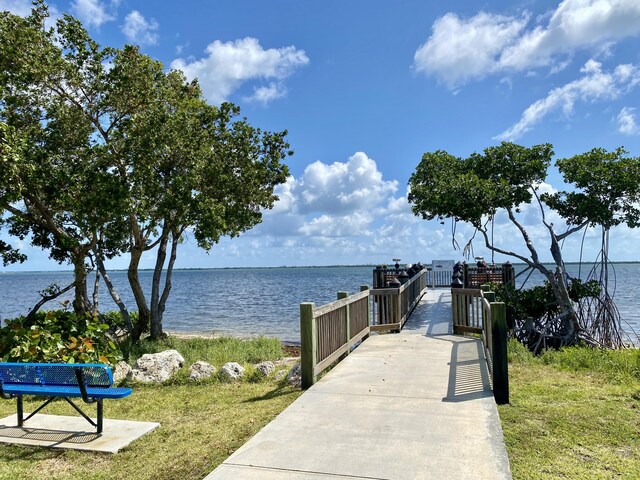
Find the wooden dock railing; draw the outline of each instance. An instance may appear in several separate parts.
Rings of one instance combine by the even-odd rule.
[[[300,304],[301,359],[302,388],[308,388],[315,383],[317,376],[334,363],[350,353],[354,346],[368,337],[371,331],[400,331],[427,288],[426,281],[427,270],[423,269],[398,288],[386,288],[369,290],[369,286],[362,286],[360,292],[351,296],[346,292],[338,292],[338,300],[316,308],[314,303],[306,302]]]
[[[342,357],[348,355],[355,344],[366,339],[370,332],[370,311],[369,286],[362,286],[360,292],[351,296],[346,292],[338,292],[338,300],[316,308],[314,303],[308,302],[300,303],[301,355],[302,388],[308,388],[315,383],[318,375]]]
[[[373,300],[372,307],[372,318],[371,331],[400,331],[413,310],[426,290],[427,286],[427,269],[423,269],[406,283],[397,288],[379,288],[371,290],[371,296]]]
[[[459,288],[452,289],[452,317],[454,334],[467,333],[481,334],[488,366],[492,381],[495,400],[499,404],[509,403],[509,391],[507,341],[506,309],[504,303],[495,301],[495,293],[488,290],[489,286],[483,285],[481,289]]]

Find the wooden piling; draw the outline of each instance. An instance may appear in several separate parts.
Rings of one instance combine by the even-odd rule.
[[[508,366],[506,311],[505,303],[499,302],[493,302],[491,305],[491,313],[493,352],[492,364],[493,368],[493,387],[495,400],[497,404],[505,404],[509,403],[509,389]]]
[[[315,368],[317,360],[317,355],[316,351],[317,345],[317,339],[316,324],[314,316],[314,310],[315,306],[313,302],[305,302],[300,304],[300,320],[301,342],[301,386],[304,390],[310,387],[316,382]]]

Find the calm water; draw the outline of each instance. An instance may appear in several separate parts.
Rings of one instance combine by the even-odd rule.
[[[265,335],[278,337],[283,340],[299,342],[299,303],[311,300],[319,305],[335,300],[337,291],[358,292],[360,285],[371,284],[372,267],[314,267],[313,268],[229,269],[185,270],[174,271],[171,293],[168,300],[164,317],[165,330],[189,333],[203,332],[241,336]],[[71,272],[0,273],[0,317],[4,319],[27,313],[39,299],[38,292],[54,282],[64,287],[73,281]],[[129,308],[135,311],[135,303],[129,289],[125,271],[111,272],[110,277],[119,293]],[[101,283],[100,310],[118,309]],[[152,271],[142,271],[141,282],[143,286],[151,286]],[[72,291],[56,300],[72,299]],[[58,308],[54,301],[47,304],[45,308]]]
[[[360,285],[372,284],[372,267],[310,267],[306,268],[181,270],[174,272],[172,291],[167,304],[164,320],[165,330],[188,333],[202,332],[242,336],[269,335],[288,341],[299,341],[299,302],[311,301],[319,305],[335,300],[337,291],[358,292]],[[71,272],[27,272],[23,273],[0,273],[0,318],[4,319],[26,314],[39,299],[38,292],[54,282],[64,287],[72,281]],[[616,286],[615,299],[623,317],[636,331],[640,333],[640,312],[637,306],[635,283],[640,273],[640,264],[615,264]],[[125,272],[111,272],[111,278],[129,308],[135,309],[133,299],[129,291]],[[116,308],[102,283],[100,302],[102,311]],[[152,272],[146,271],[140,273],[142,285],[150,285]],[[532,276],[526,284],[531,285],[543,282],[540,276]],[[44,307],[57,308],[55,301]],[[70,293],[61,299],[72,297]]]

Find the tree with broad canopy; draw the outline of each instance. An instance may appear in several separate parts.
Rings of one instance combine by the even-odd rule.
[[[636,228],[640,222],[640,158],[626,156],[627,152],[620,148],[612,152],[600,149],[556,161],[557,166],[565,181],[573,189],[554,193],[540,193],[540,186],[546,179],[554,152],[550,143],[526,147],[507,142],[461,159],[442,150],[425,153],[410,180],[409,200],[415,214],[427,220],[436,219],[470,223],[481,236],[488,250],[517,259],[544,276],[552,289],[560,314],[541,328],[539,338],[553,338],[563,344],[573,344],[581,339],[595,345],[622,346],[622,341],[619,325],[619,320],[607,288],[608,241],[610,227],[623,224]],[[563,239],[590,227],[602,227],[603,247],[600,257],[600,281],[603,287],[597,308],[585,312],[569,295],[570,283],[576,281],[567,272],[562,254]],[[544,264],[532,239],[519,217],[521,205],[534,203],[539,207],[541,223],[547,230],[553,269]],[[493,243],[490,236],[491,223],[498,212],[504,212],[523,240],[525,251],[511,251]],[[567,222],[564,228],[549,221],[549,210],[553,210]]]
[[[163,335],[162,318],[171,287],[177,249],[186,234],[193,235],[200,247],[208,250],[224,236],[236,236],[262,221],[262,210],[271,208],[277,199],[273,188],[287,179],[288,169],[282,161],[291,154],[285,132],[267,132],[251,126],[234,104],[207,105],[197,81],[187,81],[181,71],[165,71],[162,64],[139,52],[138,47],[127,45],[120,49],[99,46],[76,19],[65,14],[52,29],[44,26],[49,12],[43,0],[38,0],[27,19],[4,12],[0,14],[0,113],[3,169],[0,175],[0,201],[3,223],[11,234],[48,250],[52,259],[73,264],[75,279],[73,308],[79,314],[97,310],[98,280],[103,278],[136,341],[149,324],[152,338]],[[128,277],[140,318],[133,326],[127,309],[111,283],[103,261],[122,254],[129,254]],[[156,252],[150,300],[144,294],[138,271],[143,252]],[[24,259],[9,244],[1,243],[0,250],[5,262]],[[87,280],[90,269],[96,268],[93,301],[88,296]]]

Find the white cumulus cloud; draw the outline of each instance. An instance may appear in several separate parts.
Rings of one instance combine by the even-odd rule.
[[[273,209],[265,213],[265,222],[260,227],[260,233],[280,236],[311,237],[330,239],[360,236],[368,236],[372,234],[372,222],[381,214],[397,214],[401,209],[400,203],[408,204],[405,198],[396,200],[393,196],[398,187],[398,181],[385,181],[375,161],[362,152],[357,152],[346,161],[329,164],[317,161],[307,166],[299,178],[289,177],[285,183],[277,187],[275,191],[279,198]]]
[[[475,78],[481,78],[489,74],[513,71],[527,71],[533,68],[548,67],[553,73],[567,66],[567,57],[580,50],[591,49],[595,52],[607,52],[616,41],[627,37],[640,35],[640,0],[564,0],[547,17],[535,19],[527,12],[517,15],[503,15],[481,12],[469,18],[464,18],[452,13],[448,13],[433,23],[431,36],[417,50],[414,57],[414,69],[434,76],[453,89],[458,87]]]
[[[340,213],[350,213],[355,211],[369,208],[387,200],[388,196],[397,190],[397,181],[385,181],[374,160],[370,158],[363,152],[357,152],[346,162],[336,162],[330,165],[317,161],[307,166],[301,179],[296,187],[298,198],[298,208],[301,213],[317,212]]]
[[[449,13],[435,21],[432,28],[433,32],[425,44],[420,46],[414,56],[414,66],[417,71],[435,75],[451,88],[458,86],[475,77],[480,77],[497,70],[498,58],[502,51],[516,40],[527,23],[527,17],[517,18],[480,12],[477,16],[467,19],[461,18],[455,14]]]
[[[546,97],[538,100],[525,109],[519,121],[494,138],[500,140],[517,140],[552,111],[562,110],[563,114],[570,115],[576,102],[591,102],[614,99],[629,91],[640,83],[640,71],[636,65],[624,64],[619,65],[609,72],[603,71],[600,63],[590,59],[581,70],[584,75],[580,78],[565,85],[551,90]]]
[[[618,129],[619,132],[628,135],[636,135],[640,134],[640,127],[637,122],[637,115],[633,112],[635,112],[635,108],[627,107],[623,107],[617,117]]]
[[[366,211],[359,211],[351,214],[337,217],[326,214],[317,217],[306,223],[299,228],[299,234],[321,237],[347,237],[368,236],[372,233],[368,229],[374,217]]]
[[[228,42],[215,41],[206,48],[207,56],[201,59],[193,60],[178,58],[171,63],[171,68],[182,70],[189,79],[198,78],[206,97],[214,103],[220,103],[225,100],[245,82],[258,79],[266,79],[274,82],[267,87],[259,87],[254,90],[253,98],[262,102],[266,102],[283,96],[285,91],[283,81],[292,74],[296,69],[310,62],[304,51],[292,46],[278,48],[264,49],[256,38],[248,37]]]
[[[107,5],[99,0],[74,0],[71,4],[71,10],[82,22],[86,26],[100,27],[104,23],[115,20],[115,16],[110,12],[109,13]],[[117,7],[117,2],[112,4]]]
[[[148,21],[138,10],[132,10],[126,17],[122,27],[122,31],[128,41],[142,45],[156,45],[158,42],[159,36],[157,32],[159,26],[156,20],[152,18]]]

